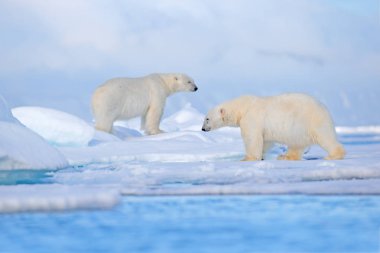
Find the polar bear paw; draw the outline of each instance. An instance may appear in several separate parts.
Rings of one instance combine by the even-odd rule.
[[[251,157],[245,156],[247,157],[243,157],[245,158],[240,161],[260,161],[264,159],[256,157]]]
[[[165,131],[158,129],[157,130],[147,131],[146,132],[147,135],[155,135],[163,133],[165,133]]]
[[[288,160],[290,161],[301,160],[301,156],[297,154],[290,154],[289,153],[282,155],[278,156],[277,160]]]

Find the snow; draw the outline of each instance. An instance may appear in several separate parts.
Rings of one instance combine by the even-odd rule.
[[[0,95],[0,121],[11,122],[16,123],[17,121],[13,116],[10,110],[6,100],[5,100],[3,96]]]
[[[171,129],[172,132],[151,136],[128,137],[123,141],[106,141],[84,148],[80,152],[73,148],[60,148],[72,166],[81,166],[74,169],[58,171],[54,176],[55,181],[64,184],[78,184],[83,183],[93,185],[109,184],[120,188],[123,195],[173,195],[226,194],[380,194],[380,159],[380,145],[377,127],[339,128],[340,137],[348,152],[346,159],[339,161],[324,161],[325,152],[318,147],[309,148],[302,161],[277,161],[276,157],[286,150],[279,144],[267,155],[265,161],[255,162],[240,162],[244,155],[244,148],[238,128],[224,128],[214,132],[206,133],[200,131],[203,116],[188,104],[182,110],[163,120],[162,124],[165,130]],[[135,126],[138,132],[138,122],[134,122],[128,126]]]
[[[62,112],[51,110],[46,118],[42,120],[40,130],[49,134],[53,132],[57,133],[57,138],[46,138],[55,143],[59,152],[69,164],[67,168],[51,171],[48,183],[37,180],[29,179],[30,185],[13,184],[13,180],[3,180],[0,195],[8,197],[1,200],[4,212],[36,210],[60,210],[102,207],[101,208],[113,207],[117,203],[115,196],[140,195],[225,195],[250,194],[321,194],[325,195],[356,194],[380,194],[380,126],[337,127],[338,134],[347,151],[347,158],[339,161],[327,161],[322,159],[326,154],[321,148],[314,146],[307,150],[302,161],[279,161],[275,158],[287,150],[283,145],[277,145],[266,155],[264,161],[252,162],[240,162],[244,155],[244,146],[238,128],[224,128],[211,132],[202,132],[201,127],[204,115],[195,109],[188,103],[182,109],[162,120],[161,126],[166,133],[147,137],[139,128],[139,119],[123,122],[117,122],[112,134],[87,129],[88,123],[83,124],[69,115],[62,116]],[[50,128],[46,126],[58,124],[63,119],[66,130]],[[39,113],[46,110],[37,109],[27,118],[31,121]],[[7,151],[18,150],[7,145],[2,148]],[[15,123],[2,122],[22,129],[28,131]],[[7,140],[10,127],[2,129],[8,132],[2,139]],[[37,159],[43,163],[52,156]],[[78,136],[80,131],[89,135],[85,137]],[[26,153],[36,155],[34,148]],[[24,108],[19,111],[26,113],[30,108]],[[75,135],[79,140],[69,142]],[[10,206],[13,198],[16,208]],[[58,203],[53,201],[56,194]],[[37,140],[27,142],[37,144]],[[12,135],[21,136],[20,132]],[[73,132],[65,131],[73,128]],[[101,194],[104,190],[105,198]]]
[[[380,134],[380,126],[360,126],[356,127],[336,127],[337,133],[344,134]]]
[[[48,144],[39,136],[30,130],[19,124],[17,120],[13,118],[11,113],[7,106],[6,101],[2,98],[0,101],[0,158],[0,170],[29,169],[57,169],[66,167],[68,164],[65,157],[56,149]]]
[[[166,130],[171,132],[176,131],[199,131],[201,128],[203,123],[204,117],[205,116],[192,107],[190,103],[187,103],[181,111],[177,112],[165,119],[162,123],[162,127]]]
[[[12,114],[24,125],[41,136],[50,143],[56,146],[87,146],[89,142],[94,136],[94,128],[90,126],[83,120],[70,114],[60,111],[48,108],[38,107],[18,107],[12,109]]]
[[[114,207],[119,202],[120,198],[118,193],[116,190],[95,188],[86,186],[75,186],[53,185],[35,185],[31,186],[25,185],[18,185],[16,186],[0,186],[1,197],[0,200],[0,213],[20,212],[31,211],[60,211],[78,209],[100,209]]]

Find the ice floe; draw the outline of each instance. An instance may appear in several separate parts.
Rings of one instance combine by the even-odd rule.
[[[23,126],[15,119],[13,117],[4,99],[0,99],[0,159],[0,170],[27,169],[59,169],[68,166],[66,159],[58,150],[50,145],[41,137],[37,134]]]
[[[81,119],[73,115],[60,111],[48,108],[40,107],[18,107],[12,109],[12,113],[21,123],[41,136],[50,143],[56,146],[76,146],[74,147],[86,146],[93,138],[95,132],[94,128]]]
[[[287,150],[279,144],[267,154],[264,161],[252,162],[240,162],[244,155],[244,146],[238,128],[224,128],[206,134],[200,130],[204,115],[187,104],[183,109],[162,120],[162,127],[167,133],[147,137],[140,129],[139,119],[117,122],[112,134],[93,130],[83,131],[87,133],[94,132],[78,139],[77,145],[73,142],[69,145],[58,145],[57,151],[71,165],[64,169],[50,171],[49,184],[43,185],[37,180],[29,185],[0,186],[0,195],[8,197],[1,202],[5,211],[64,210],[80,208],[111,207],[117,203],[117,197],[124,195],[208,195],[231,194],[324,194],[328,195],[345,194],[380,194],[380,135],[376,126],[363,128],[337,128],[339,136],[347,151],[347,158],[339,161],[324,161],[325,152],[320,147],[312,147],[306,151],[303,161],[279,161],[275,158]],[[79,132],[55,130],[61,134],[53,143],[78,136]],[[68,125],[66,129],[77,128],[84,126],[64,117]],[[13,176],[11,181],[3,180],[4,184],[18,181]],[[8,153],[12,150],[11,146],[2,146]],[[40,149],[32,148],[31,157],[37,156],[33,152]],[[54,118],[58,113],[52,112],[48,118]],[[39,141],[29,140],[25,143],[36,143]],[[45,161],[51,155],[37,160]],[[57,191],[57,200],[54,200],[54,191]],[[27,129],[14,123],[6,122],[21,127],[27,132]],[[34,136],[46,145],[42,138]],[[106,197],[99,197],[103,191]],[[30,194],[26,194],[27,189],[31,189]],[[53,193],[46,195],[45,190]],[[24,143],[18,139],[17,143]]]
[[[97,209],[110,208],[119,203],[120,197],[119,192],[114,189],[109,189],[87,186],[72,186],[49,184],[43,185],[26,185],[4,186],[0,186],[0,191],[1,195],[0,200],[0,213],[35,211],[60,211],[82,209]]]

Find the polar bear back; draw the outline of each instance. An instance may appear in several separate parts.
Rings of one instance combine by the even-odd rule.
[[[285,94],[271,97],[253,98],[253,113],[260,115],[261,113],[265,139],[269,141],[274,141],[284,143],[290,143],[294,146],[306,146],[316,142],[317,137],[317,133],[323,132],[330,133],[335,133],[333,121],[327,109],[317,100],[310,96],[303,94],[291,93],[293,94]],[[259,104],[263,107],[258,111],[256,105],[258,100],[260,100]]]
[[[158,75],[149,75],[149,76],[138,78],[114,78],[107,81],[102,85],[98,87],[93,96],[93,107],[100,108],[104,108],[108,112],[98,112],[102,114],[113,114],[118,115],[118,119],[127,119],[139,116],[142,113],[147,111],[152,98],[153,97],[157,99],[164,97],[163,90],[160,86],[164,85]],[[97,106],[97,103],[106,104],[108,106]],[[98,110],[92,110],[95,112]]]

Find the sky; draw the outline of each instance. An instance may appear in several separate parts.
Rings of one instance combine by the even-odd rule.
[[[27,105],[45,106],[66,111],[91,121],[90,100],[91,94],[95,88],[106,80],[115,77],[136,77],[152,73],[175,72],[186,73],[194,78],[200,89],[196,94],[177,94],[168,100],[166,113],[172,113],[180,107],[189,102],[204,114],[211,107],[226,100],[243,94],[272,95],[287,92],[305,92],[318,98],[329,107],[338,125],[357,125],[380,124],[380,114],[372,110],[380,107],[380,5],[378,0],[187,0],[180,1],[160,0],[69,0],[65,1],[35,0],[0,0],[0,93],[11,107]]]

